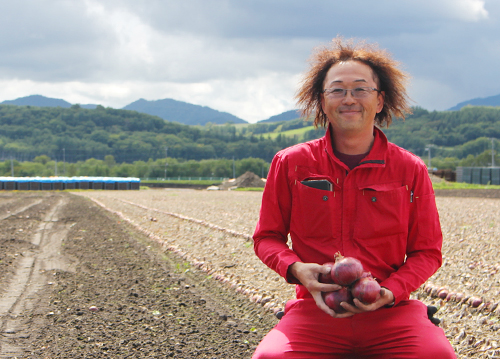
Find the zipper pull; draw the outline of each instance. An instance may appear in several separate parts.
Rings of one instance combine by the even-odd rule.
[[[412,189],[410,192],[410,203],[414,202],[413,201],[414,193]]]

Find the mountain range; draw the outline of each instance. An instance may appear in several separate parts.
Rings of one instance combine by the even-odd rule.
[[[205,106],[195,105],[171,99],[167,99],[152,101],[148,101],[144,99],[140,99],[136,101],[122,108],[122,109],[135,111],[157,116],[168,121],[182,123],[188,125],[204,125],[207,123],[219,124],[230,123],[239,124],[248,122],[226,112],[221,112]]]
[[[20,98],[13,100],[7,100],[0,103],[1,104],[5,104],[21,106],[49,107],[55,107],[68,108],[72,106],[72,104],[62,99],[50,98],[39,95],[32,95]],[[89,105],[79,105],[80,107],[88,109],[95,109],[98,105],[87,104]]]
[[[453,107],[447,110],[451,111],[455,111],[459,110],[463,107],[468,106],[486,106],[499,107],[500,105],[500,93],[499,95],[487,97],[485,98],[477,98],[462,102]]]
[[[166,99],[149,101],[144,99],[141,99],[129,104],[121,109],[129,110],[156,116],[168,121],[189,125],[199,125],[203,126],[208,123],[219,124],[229,123],[240,124],[248,123],[248,122],[229,113],[215,110],[209,107],[197,105],[171,99]],[[50,98],[39,95],[33,95],[12,100],[2,101],[0,104],[5,104],[21,106],[52,107],[70,108],[72,104],[62,99]],[[500,106],[500,93],[499,95],[483,98],[478,98],[462,102],[451,108],[447,111],[456,111],[466,106]],[[290,110],[258,122],[259,123],[268,123],[294,120],[300,117],[300,113],[296,110]],[[89,104],[79,105],[81,108],[90,109],[94,109],[99,105]]]

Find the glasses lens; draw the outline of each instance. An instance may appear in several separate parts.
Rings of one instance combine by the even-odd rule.
[[[364,98],[368,96],[371,92],[372,91],[370,88],[360,87],[361,88],[356,88],[351,91],[354,98]]]
[[[324,92],[328,95],[334,98],[342,98],[346,96],[348,91],[350,91],[353,98],[365,98],[369,96],[373,91],[377,91],[375,89],[368,87],[358,87],[360,88],[356,88],[349,90],[344,89],[340,88],[335,88],[325,89]]]
[[[331,95],[332,97],[337,98],[341,98],[345,96],[345,90],[340,88],[333,88],[325,90],[326,93]]]

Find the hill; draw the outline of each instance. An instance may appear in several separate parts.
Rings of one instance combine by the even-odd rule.
[[[55,107],[68,108],[72,106],[72,104],[62,99],[52,98],[47,97],[40,95],[31,95],[29,96],[23,97],[13,100],[7,100],[0,103],[0,104],[4,104],[20,106],[50,107]],[[77,105],[82,108],[89,109],[95,109],[98,105],[90,104],[85,104],[83,105]]]
[[[465,101],[460,103],[449,109],[447,110],[452,111],[456,111],[461,109],[466,106],[483,106],[500,107],[500,93],[499,95],[487,97],[485,98],[477,98]]]
[[[204,125],[208,123],[219,124],[231,123],[238,124],[246,124],[247,122],[231,114],[215,110],[205,106],[196,105],[170,99],[151,101],[140,99],[124,107],[123,110],[129,110],[160,117],[165,120],[179,123],[187,125]],[[21,106],[52,107],[69,108],[74,105],[62,99],[51,98],[39,95],[33,95],[12,100],[4,101],[0,104]],[[78,104],[79,107],[85,109],[95,109],[98,105],[90,104]]]
[[[291,110],[271,117],[265,120],[258,121],[258,123],[269,123],[287,121],[293,120],[297,119],[301,117],[300,111],[298,110]]]
[[[55,107],[68,108],[72,106],[72,104],[62,99],[50,98],[39,95],[32,95],[12,100],[3,101],[1,104],[6,104],[20,106],[26,106],[47,107]]]
[[[99,106],[95,110],[84,109],[78,105],[71,108],[0,105],[0,152],[3,160],[13,158],[21,161],[32,160],[37,156],[46,155],[53,159],[75,162],[93,158],[102,159],[111,154],[117,162],[147,161],[151,159],[163,159],[167,155],[182,160],[200,160],[218,158],[231,158],[240,159],[252,157],[270,161],[275,153],[283,148],[294,144],[293,140],[283,139],[277,140],[244,135],[237,133],[234,125],[217,125],[202,127],[185,125],[164,120],[159,117],[133,111],[112,109]]]
[[[131,110],[156,116],[168,121],[176,122],[188,125],[204,125],[208,123],[219,124],[231,123],[238,124],[247,122],[235,116],[228,113],[215,110],[205,106],[194,105],[184,102],[171,99],[148,101],[144,99],[140,99],[122,108],[124,110]]]
[[[145,161],[164,158],[168,147],[168,156],[181,160],[228,159],[259,158],[269,162],[277,151],[294,144],[323,136],[324,129],[314,129],[310,121],[305,121],[301,118],[279,122],[236,125],[223,125],[191,126],[164,120],[158,117],[134,111],[120,110],[98,106],[93,111],[74,105],[69,108],[0,105],[0,152],[3,160],[13,158],[23,161],[43,155],[72,162],[93,158],[101,159],[111,154],[117,162]],[[428,155],[427,148],[431,147],[432,157],[440,157],[448,162],[442,168],[454,168],[461,163],[465,166],[491,164],[491,148],[500,149],[500,108],[467,106],[459,111],[428,111],[418,107],[403,121],[395,119],[389,129],[383,129],[390,141],[426,159]],[[500,156],[494,162],[500,164]]]

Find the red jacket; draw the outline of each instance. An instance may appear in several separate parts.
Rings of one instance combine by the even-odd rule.
[[[374,144],[368,155],[351,172],[333,153],[329,128],[325,137],[285,149],[277,153],[272,162],[263,196],[260,217],[254,235],[254,249],[257,255],[265,264],[292,283],[297,279],[287,277],[288,267],[296,261],[322,264],[334,261],[335,252],[359,259],[366,270],[371,272],[381,285],[391,290],[395,297],[395,303],[408,299],[410,294],[428,279],[441,265],[442,236],[434,194],[425,164],[413,154],[389,142],[381,130],[375,128]],[[305,186],[300,182],[307,179],[326,179],[333,183],[333,191],[322,190]],[[305,286],[297,285],[297,297],[302,298],[310,296]],[[289,233],[293,249],[286,244]]]

